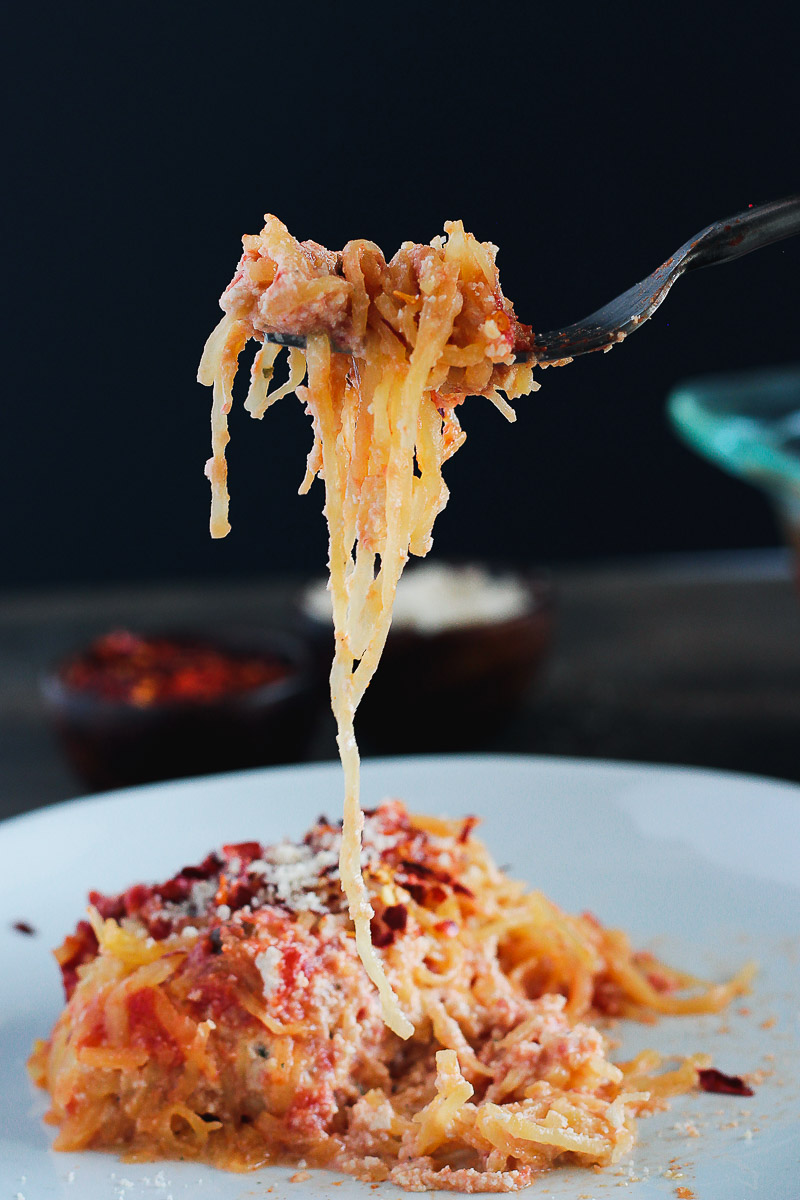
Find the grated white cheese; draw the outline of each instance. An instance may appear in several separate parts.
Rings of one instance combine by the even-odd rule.
[[[263,994],[266,999],[281,985],[282,979],[279,968],[283,957],[277,946],[270,946],[256,956],[255,963],[263,982]]]
[[[262,857],[245,864],[235,855],[221,868],[227,879],[235,880],[243,871],[256,891],[249,904],[237,909],[238,913],[248,913],[265,905],[277,903],[295,912],[310,911],[323,915],[329,909],[318,894],[322,879],[333,882],[339,880],[339,859],[342,837],[341,828],[323,828],[314,833],[312,844],[285,841],[263,849]],[[194,880],[188,898],[180,903],[165,903],[163,911],[165,917],[210,915],[227,922],[233,914],[230,905],[214,905],[219,879]],[[396,848],[405,835],[402,831],[386,834],[381,817],[371,816],[364,821],[361,869],[377,866],[385,854]],[[182,932],[187,939],[198,935],[197,928],[190,923]]]
[[[199,913],[206,912],[217,891],[217,883],[213,878],[208,880],[198,880],[193,883],[190,893],[190,905]]]
[[[322,873],[336,867],[339,855],[333,850],[321,850],[316,852],[305,844],[282,843],[267,850],[263,858],[251,862],[249,869],[252,874],[261,875],[265,887],[272,893],[277,901],[296,911],[310,910],[322,913],[326,910],[315,891]]]
[[[302,861],[305,857],[303,851],[308,849],[308,847],[299,845],[285,841],[272,848],[270,860],[276,864],[295,864]]]
[[[381,858],[383,854],[395,848],[398,841],[398,834],[384,834],[375,829],[375,823],[371,820],[367,820],[364,827],[362,853],[362,867],[366,863],[372,863]]]
[[[531,608],[531,595],[523,582],[513,575],[497,576],[476,565],[457,567],[440,564],[427,564],[406,571],[399,580],[392,616],[392,629],[408,629],[430,634],[450,629],[503,622],[522,615]],[[330,622],[332,618],[331,598],[326,585],[321,583],[308,588],[303,595],[302,605],[306,613],[317,620]]]

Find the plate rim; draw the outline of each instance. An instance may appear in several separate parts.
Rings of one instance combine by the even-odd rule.
[[[574,770],[596,770],[600,772],[647,776],[665,775],[726,780],[765,787],[769,791],[800,797],[800,782],[729,769],[680,764],[615,759],[506,752],[478,752],[469,754],[459,753],[403,755],[366,757],[361,759],[362,772],[397,765],[463,763],[530,764]],[[268,765],[235,771],[184,777],[83,794],[50,803],[0,820],[0,838],[10,829],[44,820],[56,813],[78,808],[114,806],[125,803],[130,797],[166,790],[190,791],[196,787],[210,788],[261,776],[274,777],[296,773],[325,773],[342,767],[338,758],[315,761]]]

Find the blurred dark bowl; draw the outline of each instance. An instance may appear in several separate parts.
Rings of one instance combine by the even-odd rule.
[[[514,579],[523,585],[528,601],[525,610],[512,618],[460,625],[431,632],[395,625],[390,632],[380,664],[356,715],[356,732],[363,751],[379,754],[484,750],[520,709],[530,686],[550,650],[553,631],[553,594],[548,580],[542,576],[492,568],[490,574]],[[313,640],[323,670],[329,670],[334,644],[331,626],[310,614],[300,600],[302,625]]]
[[[313,650],[299,637],[275,631],[220,635],[188,630],[150,632],[142,636],[165,638],[180,645],[204,646],[257,659],[278,661],[288,672],[279,679],[210,701],[164,700],[141,707],[129,701],[113,699],[70,685],[64,678],[64,668],[83,652],[79,649],[54,666],[42,679],[42,692],[64,754],[77,775],[89,788],[100,790],[161,780],[300,760],[308,749],[324,694],[320,687]]]

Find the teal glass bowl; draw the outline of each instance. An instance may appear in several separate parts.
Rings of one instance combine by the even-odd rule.
[[[667,410],[672,426],[681,438],[698,453],[729,473],[762,488],[770,498],[791,545],[800,551],[800,364],[726,375],[712,375],[680,383],[667,398]]]

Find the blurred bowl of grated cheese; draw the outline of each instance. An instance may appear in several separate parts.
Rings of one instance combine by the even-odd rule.
[[[381,663],[356,715],[356,729],[364,749],[371,753],[405,753],[490,749],[522,706],[551,645],[553,628],[553,593],[546,577],[478,564],[454,564],[437,562],[409,566],[401,577],[396,596],[392,626]],[[301,620],[317,649],[321,664],[329,667],[333,645],[331,600],[324,581],[307,586],[299,598]]]

